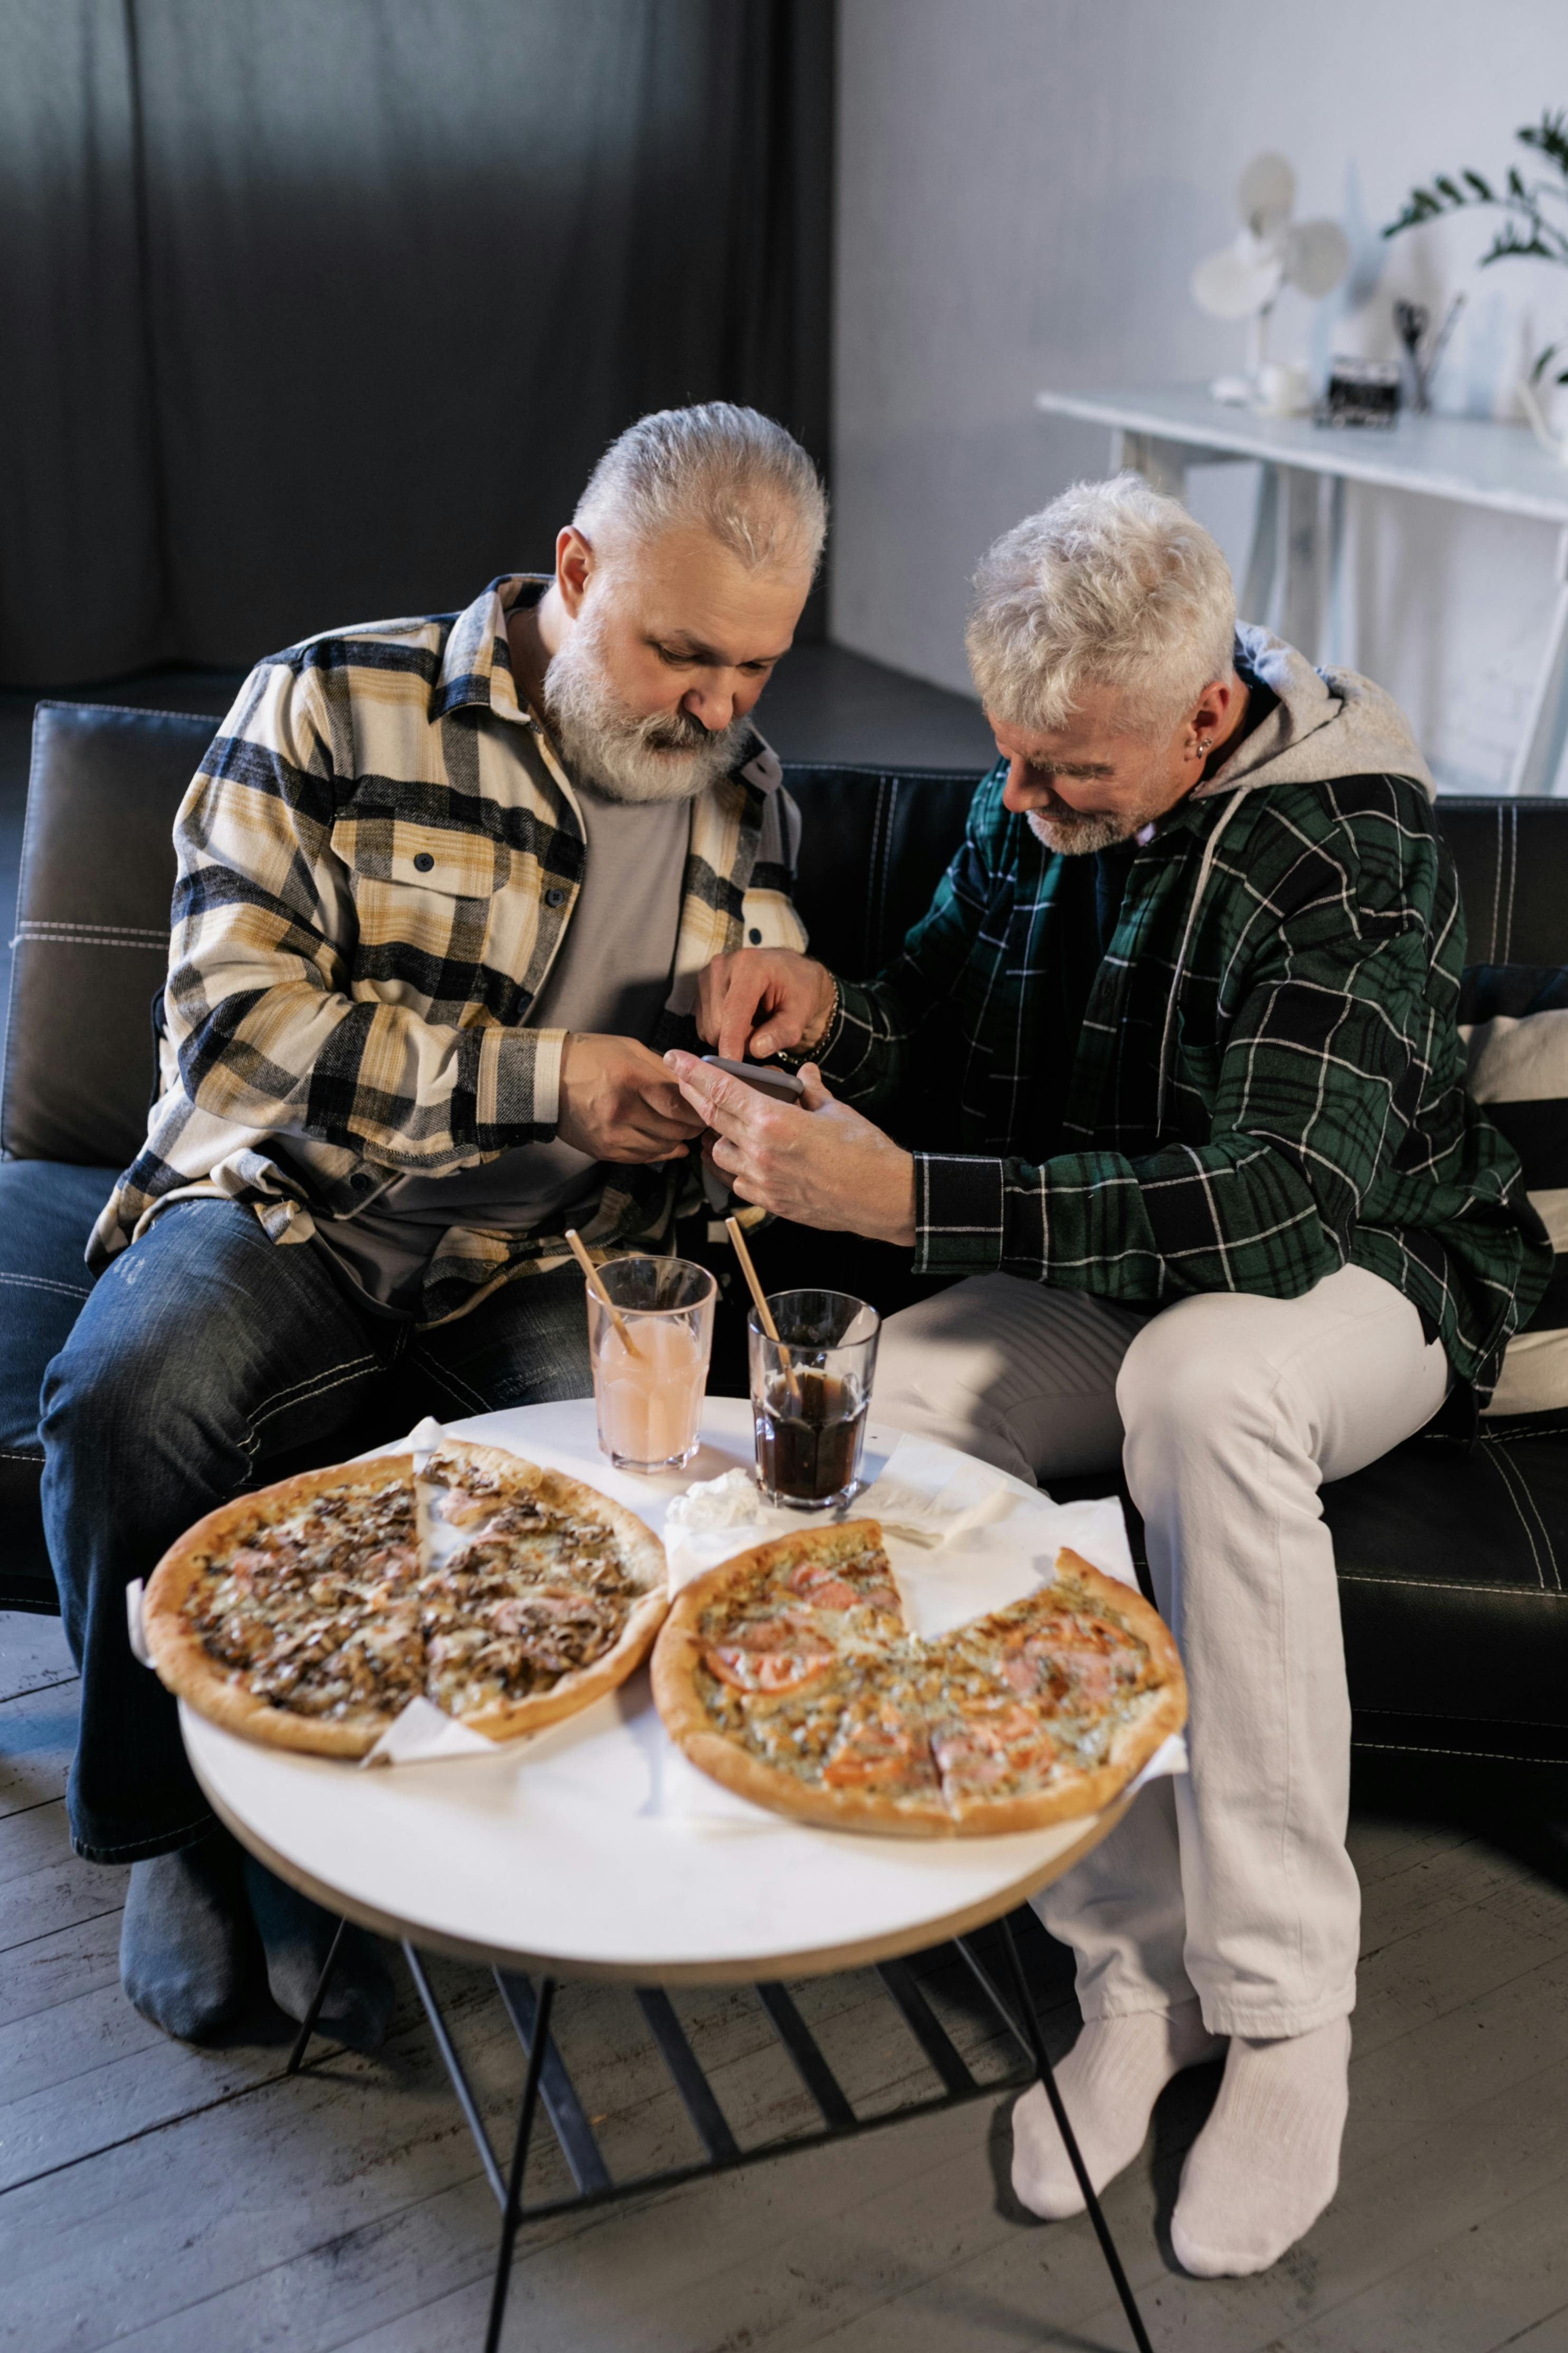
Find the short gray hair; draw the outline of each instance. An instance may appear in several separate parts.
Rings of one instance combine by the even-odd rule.
[[[1047,733],[1066,725],[1086,686],[1120,688],[1131,733],[1154,733],[1173,723],[1210,681],[1228,675],[1234,660],[1236,599],[1230,571],[1217,545],[1176,501],[1155,491],[1137,475],[1126,471],[1107,481],[1075,484],[1043,511],[1016,524],[991,547],[976,571],[966,641],[971,669],[984,708],[994,721]]]
[[[749,407],[717,402],[647,414],[613,441],[594,469],[573,521],[590,542],[622,530],[641,542],[682,526],[704,528],[751,570],[800,568],[815,575],[827,528],[827,497],[811,457],[781,425]]]

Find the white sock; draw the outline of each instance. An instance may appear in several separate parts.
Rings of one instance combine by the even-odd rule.
[[[1204,2029],[1198,2001],[1194,1999],[1169,2010],[1140,2012],[1087,2022],[1070,2054],[1054,2070],[1058,2087],[1096,2193],[1132,2161],[1142,2147],[1158,2094],[1178,2072],[1219,2055],[1224,2042]],[[1042,2084],[1037,2083],[1022,2094],[1014,2109],[1013,2188],[1021,2203],[1043,2219],[1060,2220],[1083,2211],[1086,2204]]]
[[[1184,2270],[1202,2276],[1243,2275],[1267,2269],[1310,2229],[1337,2190],[1341,2145],[1348,2105],[1349,2019],[1340,2017],[1302,2036],[1276,2040],[1231,2039],[1223,2082],[1214,2110],[1186,2159],[1172,2224],[1172,2245]]]

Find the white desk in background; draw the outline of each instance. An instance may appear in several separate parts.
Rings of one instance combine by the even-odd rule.
[[[1245,617],[1263,623],[1317,659],[1354,667],[1345,576],[1345,484],[1358,483],[1506,513],[1557,526],[1556,606],[1507,790],[1518,796],[1552,793],[1568,738],[1568,466],[1553,459],[1522,426],[1446,417],[1403,416],[1394,429],[1320,427],[1310,419],[1268,417],[1215,404],[1204,386],[1185,385],[1142,391],[1037,394],[1037,410],[1105,426],[1112,435],[1111,468],[1131,467],[1162,490],[1182,497],[1187,466],[1249,460],[1264,467],[1252,548],[1239,601]]]

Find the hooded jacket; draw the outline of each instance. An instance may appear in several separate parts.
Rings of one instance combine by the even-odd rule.
[[[867,987],[840,981],[840,1010],[819,1059],[827,1083],[865,1109],[889,1103],[917,1155],[917,1271],[956,1275],[1000,1270],[1151,1310],[1200,1290],[1296,1297],[1346,1262],[1377,1272],[1410,1298],[1462,1379],[1489,1393],[1505,1345],[1544,1289],[1551,1254],[1525,1198],[1517,1155],[1465,1093],[1457,1009],[1465,937],[1456,873],[1435,821],[1433,782],[1399,709],[1369,680],[1312,666],[1266,631],[1238,630],[1237,664],[1265,712],[1213,775],[1123,852],[1070,856],[1050,852],[1002,801],[1005,764],[981,781],[960,851],[900,955]],[[918,1110],[904,1084],[919,1063]]]

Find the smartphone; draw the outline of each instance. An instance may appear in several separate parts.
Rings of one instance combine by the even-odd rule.
[[[710,1054],[701,1058],[706,1065],[740,1079],[758,1092],[780,1101],[796,1102],[804,1092],[804,1082],[795,1074],[780,1068],[730,1060]]]

